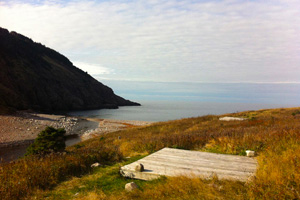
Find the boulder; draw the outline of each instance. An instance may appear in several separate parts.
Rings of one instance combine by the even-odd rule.
[[[231,117],[223,117],[218,119],[221,121],[240,121],[247,120],[245,118]]]
[[[144,171],[144,166],[141,164],[137,164],[135,168],[135,171],[141,172]]]
[[[250,150],[246,150],[246,153],[247,157],[254,157],[255,155],[255,151]]]
[[[102,166],[101,165],[101,164],[97,162],[97,163],[92,164],[91,167],[93,168]]]
[[[128,183],[125,185],[125,190],[130,192],[131,191],[138,189],[138,185],[136,183],[132,182]]]

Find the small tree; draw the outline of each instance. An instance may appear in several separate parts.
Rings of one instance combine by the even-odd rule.
[[[53,152],[59,152],[64,150],[66,145],[65,144],[65,139],[66,139],[64,135],[66,132],[63,128],[56,129],[52,127],[46,127],[46,129],[40,132],[34,142],[34,143],[29,146],[26,150],[26,155],[39,154],[43,154],[41,155],[47,154]]]

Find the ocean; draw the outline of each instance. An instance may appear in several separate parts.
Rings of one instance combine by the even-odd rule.
[[[117,82],[109,81],[107,85],[112,86],[117,94],[128,99],[136,101],[143,105],[130,107],[126,106],[118,109],[106,109],[98,110],[78,111],[67,113],[70,115],[96,118],[128,120],[155,121],[166,121],[184,118],[194,117],[212,114],[222,114],[253,110],[275,108],[300,107],[300,84],[287,83],[283,84],[261,84],[215,83],[160,83],[122,82]]]
[[[300,84],[231,84],[185,83],[155,83],[124,81],[111,81],[105,83],[114,89],[115,93],[128,99],[139,102],[143,106],[127,106],[116,109],[89,110],[83,111],[76,111],[68,113],[69,115],[96,118],[130,120],[151,121],[155,122],[160,121],[166,121],[184,118],[194,117],[212,114],[221,114],[239,112],[249,110],[253,110],[273,108],[300,107]],[[0,156],[6,161],[13,160],[20,156],[24,155],[27,146],[0,149]],[[70,138],[67,145],[70,145],[80,141],[78,138]],[[1,156],[1,152],[5,152],[5,156]]]
[[[157,122],[158,121],[166,121],[179,119],[184,118],[194,117],[212,114],[221,114],[253,110],[270,108],[293,107],[288,105],[280,104],[265,104],[237,103],[221,103],[213,102],[215,103],[203,102],[193,102],[163,101],[139,101],[143,106],[125,106],[118,109],[103,109],[99,110],[77,111],[71,112],[67,114],[74,116],[78,116],[94,118],[113,119],[128,120],[151,121]]]

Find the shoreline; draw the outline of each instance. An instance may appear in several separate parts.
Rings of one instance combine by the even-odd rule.
[[[19,112],[13,115],[0,115],[0,148],[14,147],[26,145],[31,144],[42,130],[44,130],[47,126],[51,126],[55,128],[65,128],[67,137],[80,137],[80,140],[84,141],[85,140],[94,137],[98,135],[105,134],[116,131],[132,127],[143,126],[151,124],[155,122],[139,121],[123,120],[111,119],[89,118],[72,116],[62,115],[47,114],[33,113],[23,112]]]
[[[95,137],[99,135],[108,134],[108,133],[117,131],[125,129],[130,128],[141,126],[146,126],[155,123],[155,122],[146,121],[130,120],[107,119],[96,118],[84,118],[87,120],[92,121],[100,123],[99,124],[97,128],[86,131],[85,133],[80,136],[82,141]]]
[[[66,146],[71,146],[83,141],[87,140],[100,135],[133,127],[148,125],[154,123],[152,122],[108,119],[90,118],[60,115],[19,112],[14,115],[0,115],[0,164],[13,161],[25,155],[28,146],[33,143],[38,134],[48,126],[51,126],[55,128],[65,128],[66,132]]]

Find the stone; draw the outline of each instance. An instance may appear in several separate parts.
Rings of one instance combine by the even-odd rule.
[[[135,168],[135,171],[141,172],[144,171],[144,167],[143,164],[137,164]]]
[[[93,168],[102,166],[101,165],[101,164],[97,162],[97,163],[92,164],[91,167]]]
[[[240,121],[247,120],[245,118],[231,117],[223,117],[218,119],[221,121]]]
[[[246,153],[247,157],[254,157],[255,155],[255,151],[250,150],[246,150]]]
[[[132,182],[128,183],[125,185],[125,190],[130,192],[131,191],[138,189],[138,185],[136,183]]]

